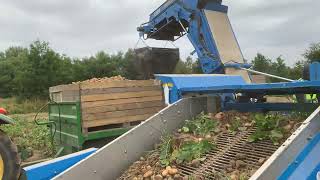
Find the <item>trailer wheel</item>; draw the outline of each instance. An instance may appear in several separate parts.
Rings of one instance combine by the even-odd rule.
[[[18,179],[20,175],[20,170],[21,160],[18,154],[18,150],[11,140],[4,132],[0,131],[0,180],[18,180]]]

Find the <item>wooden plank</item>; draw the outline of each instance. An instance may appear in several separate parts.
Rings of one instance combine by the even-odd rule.
[[[101,101],[108,100],[125,99],[132,98],[145,97],[156,96],[160,96],[162,95],[162,91],[144,91],[140,92],[136,92],[118,93],[106,94],[90,95],[82,96],[81,99],[82,102],[86,102]]]
[[[55,102],[75,102],[80,100],[79,89],[78,91],[70,90],[65,90],[67,91],[55,92],[50,93],[50,98]]]
[[[88,128],[102,126],[114,124],[126,123],[139,121],[143,121],[154,115],[156,113],[151,113],[153,114],[147,114],[141,115],[131,116],[116,118],[105,119],[90,121],[85,121],[83,122],[83,126],[84,128]]]
[[[106,88],[110,88],[123,87],[145,87],[149,86],[160,85],[160,82],[155,80],[125,80],[123,81],[118,81],[102,82],[88,83],[90,82],[81,83],[81,88],[82,90],[87,89]]]
[[[112,118],[123,117],[139,115],[156,113],[162,109],[161,107],[152,107],[150,108],[136,109],[120,111],[107,112],[101,113],[93,113],[87,114],[89,113],[83,114],[82,119],[84,121],[89,121],[103,119],[108,119]]]
[[[83,114],[94,113],[98,113],[114,111],[128,110],[133,109],[137,109],[151,107],[165,107],[165,105],[163,101],[149,101],[147,102],[142,102],[125,104],[121,104],[106,106],[97,107],[85,108],[82,110]]]
[[[122,88],[124,87],[116,88],[111,88],[87,89],[83,89],[81,90],[81,94],[82,96],[87,95],[107,94],[114,93],[118,93],[133,92],[150,91],[162,91],[162,90],[161,86],[157,85],[153,86],[141,87],[128,87]]]
[[[133,98],[125,99],[111,100],[103,101],[87,102],[83,102],[82,105],[82,109],[87,108],[94,107],[98,107],[111,105],[124,104],[134,103],[143,102],[154,101],[158,101],[163,100],[163,97],[161,96],[154,96],[152,97]]]
[[[50,94],[55,92],[70,91],[79,91],[80,89],[80,85],[78,84],[70,84],[68,85],[62,85],[51,87],[49,89]]]

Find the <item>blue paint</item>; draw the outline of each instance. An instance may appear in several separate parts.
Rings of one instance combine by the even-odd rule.
[[[189,93],[196,92],[208,94],[213,93],[254,93],[270,95],[292,94],[296,94],[303,93],[301,94],[315,93],[319,93],[320,91],[320,81],[295,81],[297,82],[283,83],[258,84],[248,84],[240,85],[236,83],[232,85],[227,85],[221,86],[217,85],[213,85],[205,87],[192,87],[194,86],[184,87],[179,90],[183,93]]]
[[[310,179],[315,180],[316,178],[316,174],[320,167],[319,168],[320,158],[320,153],[319,149],[320,145],[320,133],[318,133],[310,142],[301,152],[297,157],[279,177],[278,180],[290,180],[288,179],[296,180],[302,180],[306,179],[308,180]]]
[[[313,81],[319,81],[320,79],[320,64],[319,62],[315,62],[311,64],[310,65],[310,80]]]
[[[183,22],[185,27],[188,31],[187,36],[194,47],[200,61],[199,61],[202,69],[205,74],[220,74],[224,73],[224,68],[220,58],[220,55],[212,33],[204,10],[209,10],[224,13],[228,13],[228,7],[221,4],[221,2],[213,1],[208,1],[206,5],[202,8],[205,8],[200,10],[198,4],[201,0],[168,0],[150,15],[149,22],[138,28],[138,30],[141,36],[153,39],[174,41],[176,36],[183,36],[185,33],[179,22],[179,21]],[[175,29],[173,32],[171,28],[166,29],[173,24]]]
[[[224,13],[228,13],[228,6],[223,5],[213,2],[209,2],[205,7],[206,10],[209,10],[216,11]]]
[[[320,173],[320,162],[316,168],[315,168],[307,179],[308,180],[316,180],[317,178],[317,174]]]
[[[173,86],[170,92],[170,103],[173,103],[182,98],[184,94],[192,93],[205,94],[222,94],[229,93],[233,94],[238,93],[253,93],[263,95],[280,95],[299,94],[320,93],[320,81],[300,81],[285,83],[256,84],[247,84],[241,76],[211,75],[156,75],[156,78],[162,81],[162,83],[171,83]]]
[[[96,148],[92,148],[87,150],[76,153],[62,157],[46,162],[38,164],[24,168],[28,180],[47,180],[51,179],[66,170],[80,161],[84,159],[93,153],[97,151],[97,149]]]
[[[214,75],[155,75],[157,79],[161,80],[164,85],[168,83],[173,85],[173,86],[170,90],[170,103],[173,103],[177,101],[182,98],[183,92],[184,94],[183,89],[190,88],[200,89],[206,87],[212,87],[216,86],[218,87],[237,84],[240,85],[245,85],[246,83],[241,76],[232,76],[218,75],[220,76]]]

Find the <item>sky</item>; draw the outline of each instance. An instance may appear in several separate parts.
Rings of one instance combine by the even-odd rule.
[[[125,51],[129,48],[144,47],[141,42],[136,46],[139,38],[136,27],[148,20],[149,14],[165,1],[163,0],[140,0],[136,1],[130,0],[0,0],[0,52],[11,46],[27,46],[31,43],[36,40],[48,41],[53,49],[60,53],[73,57],[82,57],[94,55],[98,51],[103,50],[109,53],[116,53],[119,51]],[[320,42],[320,37],[319,33],[320,25],[320,0],[270,0],[266,1],[258,0],[234,0],[222,2],[229,7],[229,16],[245,58],[249,60],[253,59],[258,52],[263,54],[271,58],[282,56],[290,66],[302,58],[301,54],[313,43]],[[183,38],[173,44],[160,41],[147,41],[148,46],[169,47],[179,47],[183,58],[187,56],[194,50],[187,38]]]

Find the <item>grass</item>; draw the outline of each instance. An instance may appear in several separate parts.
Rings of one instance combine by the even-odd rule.
[[[9,98],[7,99],[0,99],[0,107],[4,108],[9,112],[9,116],[15,120],[15,124],[11,125],[5,125],[1,126],[1,130],[8,134],[8,135],[14,142],[18,146],[19,152],[23,161],[28,161],[39,160],[43,158],[47,158],[53,156],[55,152],[52,144],[50,132],[49,128],[45,126],[37,126],[33,121],[35,114],[46,102],[45,100],[36,99],[28,100],[19,100],[16,98]],[[44,109],[44,113],[38,114],[38,121],[48,121],[48,115]]]
[[[0,107],[5,108],[9,113],[10,114],[24,114],[37,112],[41,107],[47,103],[47,100],[36,99],[24,100],[20,100],[17,98],[13,97],[13,98],[0,99]]]
[[[39,158],[46,158],[50,157],[54,155],[54,149],[52,145],[51,137],[49,128],[45,126],[38,126],[30,119],[30,115],[12,115],[11,117],[15,120],[15,124],[11,125],[5,125],[0,128],[14,141],[14,142],[18,147],[20,153],[23,160],[26,160],[31,157],[35,155]],[[43,113],[41,116],[42,117],[46,116]],[[40,159],[35,159],[38,160]]]

